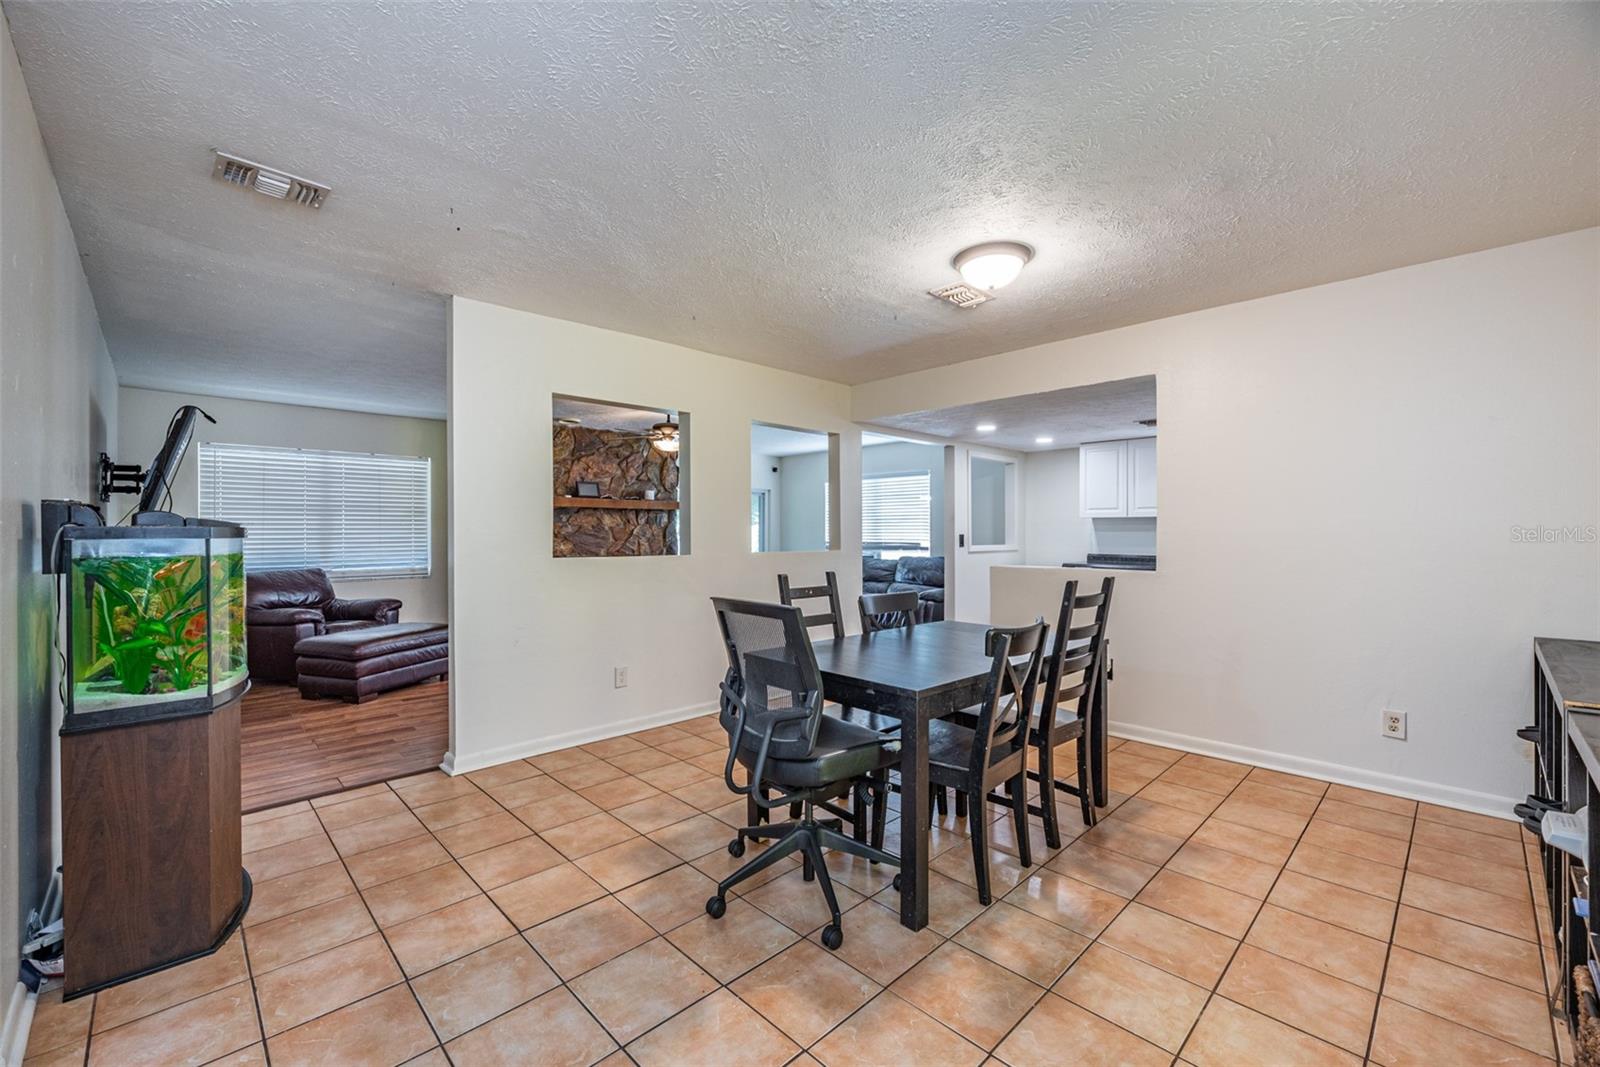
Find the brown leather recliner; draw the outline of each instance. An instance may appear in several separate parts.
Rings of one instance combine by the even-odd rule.
[[[247,575],[246,614],[249,675],[257,681],[293,684],[297,681],[295,646],[299,640],[328,633],[396,623],[403,602],[392,598],[348,600],[337,598],[325,571],[316,568],[253,572]]]

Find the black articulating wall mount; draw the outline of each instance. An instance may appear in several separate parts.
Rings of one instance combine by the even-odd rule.
[[[136,494],[141,492],[146,476],[144,469],[135,464],[118,464],[113,462],[107,453],[101,452],[99,456],[99,485],[98,498],[103,503],[107,502],[112,494]]]

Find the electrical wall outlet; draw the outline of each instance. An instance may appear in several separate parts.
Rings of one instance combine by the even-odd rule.
[[[628,667],[614,667],[614,688],[624,688],[628,686]]]
[[[1407,713],[1403,711],[1385,710],[1382,714],[1382,736],[1400,740],[1405,740],[1407,736]]]

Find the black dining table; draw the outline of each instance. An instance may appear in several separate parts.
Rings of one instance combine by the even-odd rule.
[[[897,716],[902,720],[900,762],[901,923],[916,931],[927,925],[929,864],[928,723],[979,703],[992,662],[983,649],[988,626],[975,623],[944,621],[814,642],[815,656],[822,675],[825,699],[852,707]]]

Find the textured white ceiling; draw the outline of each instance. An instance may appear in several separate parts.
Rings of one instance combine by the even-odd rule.
[[[1600,219],[1600,7],[1594,4],[728,3],[79,3],[7,1],[4,6],[120,376],[131,384],[430,414],[444,412],[444,293],[456,293],[853,383],[1204,307],[1596,224]],[[954,278],[948,259],[964,245],[992,238],[1025,239],[1039,251],[1023,278],[983,308],[960,312],[922,294]],[[298,211],[210,180],[213,146],[333,184],[322,212]]]
[[[1141,426],[1141,420],[1157,419],[1157,392],[1155,376],[1142,377],[1024,395],[935,410],[916,412],[878,420],[881,426],[937,437],[1021,451],[1046,451],[1075,446],[1087,441],[1110,440],[1157,435],[1157,428]],[[992,424],[997,428],[991,433],[978,433],[977,425]],[[1036,443],[1039,435],[1053,438],[1049,444]]]
[[[561,396],[552,397],[552,420],[575,419],[584,427],[603,430],[643,432],[660,422],[673,420],[677,413],[664,409],[642,408],[628,405]]]

